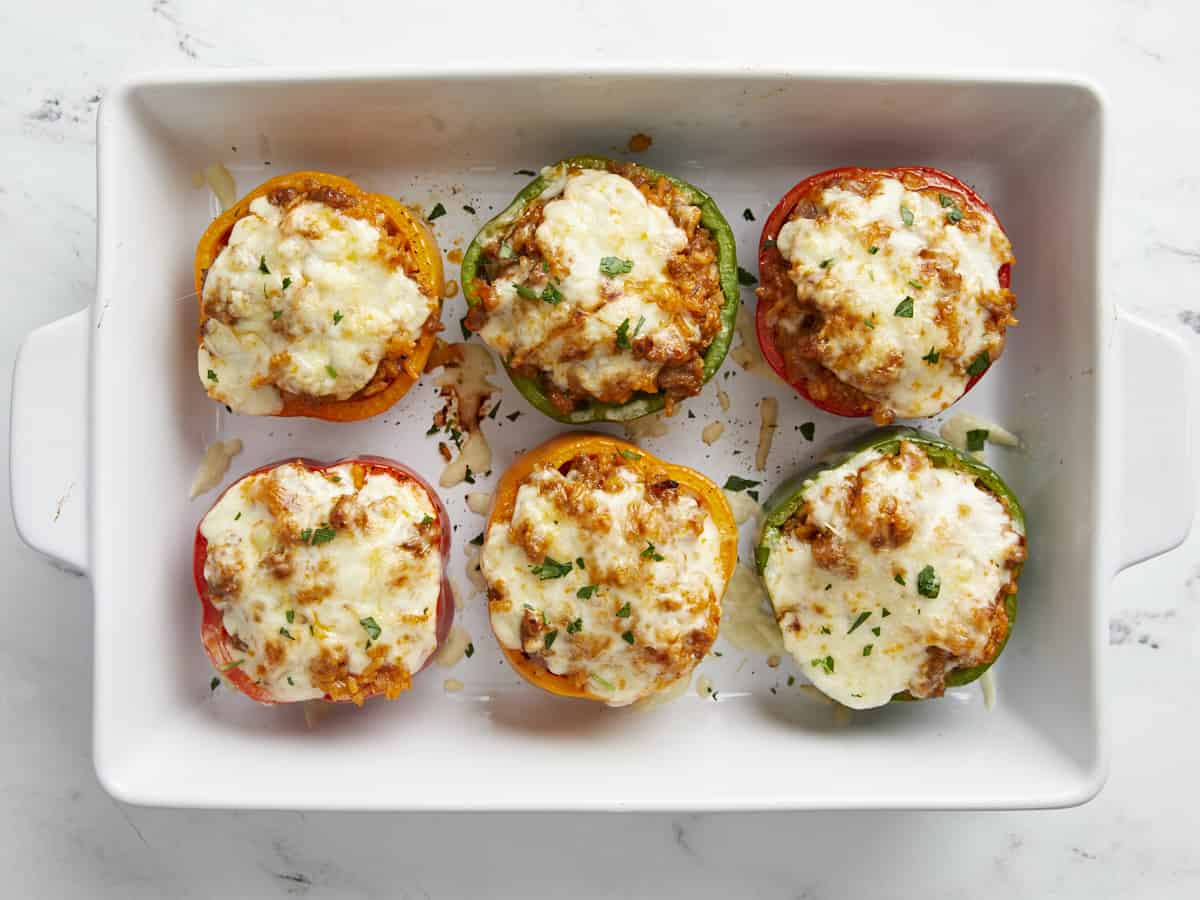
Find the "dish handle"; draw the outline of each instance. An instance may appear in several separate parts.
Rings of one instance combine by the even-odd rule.
[[[85,309],[30,332],[21,343],[14,364],[10,426],[10,494],[16,529],[22,540],[64,570],[80,574],[86,571],[88,555],[87,529],[89,494],[87,482],[87,396],[89,352],[89,309]]]
[[[1193,452],[1193,365],[1191,355],[1178,335],[1121,310],[1116,318],[1122,368],[1121,395],[1120,538],[1119,571],[1178,547],[1190,532],[1194,512],[1196,485]]]

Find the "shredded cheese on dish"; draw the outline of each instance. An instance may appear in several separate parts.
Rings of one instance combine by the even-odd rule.
[[[553,467],[538,468],[518,489],[512,521],[490,526],[481,557],[482,572],[488,582],[490,621],[502,647],[520,650],[612,706],[624,706],[666,688],[689,675],[710,648],[717,632],[724,583],[717,526],[702,504],[675,483],[647,484],[639,472],[608,460],[586,456],[565,474]]]
[[[360,701],[371,685],[391,698],[409,686],[410,676],[420,670],[436,649],[442,566],[438,512],[422,485],[348,463],[318,472],[294,462],[243,479],[228,490],[201,522],[200,531],[207,543],[204,573],[209,598],[220,613],[243,672],[264,686],[276,701],[294,701],[327,697]]]
[[[777,242],[799,296],[824,318],[814,344],[819,362],[838,378],[902,417],[933,416],[961,396],[971,378],[1001,355],[1012,300],[998,280],[1001,266],[1012,261],[1011,245],[993,215],[961,210],[961,197],[932,190],[910,190],[897,178],[876,179],[867,196],[837,186],[824,189],[819,202],[829,214],[814,218],[794,217],[779,230]],[[804,340],[805,319],[799,307],[779,319],[780,344]]]
[[[808,678],[822,691],[845,706],[862,709],[883,705],[901,691],[917,697],[941,695],[949,671],[992,661],[1009,627],[1004,598],[1016,589],[1014,567],[1025,559],[1024,540],[1006,507],[995,496],[977,486],[971,474],[933,465],[917,445],[903,441],[897,454],[869,451],[820,474],[805,487],[805,504],[789,521],[768,557],[763,574],[787,647]]]
[[[228,242],[206,273],[202,296],[206,316],[198,356],[198,373],[209,395],[240,413],[269,416],[282,410],[282,392],[343,401],[370,385],[385,358],[401,356],[413,348],[439,300],[423,295],[417,283],[395,261],[381,229],[371,223],[310,199],[282,209],[263,196],[251,202],[248,213],[235,224]]]

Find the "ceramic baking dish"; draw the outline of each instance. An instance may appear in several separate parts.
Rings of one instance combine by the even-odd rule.
[[[153,805],[369,809],[751,809],[1058,806],[1083,802],[1100,789],[1107,767],[1103,695],[1104,599],[1118,570],[1179,544],[1191,521],[1193,486],[1189,454],[1190,363],[1179,340],[1118,310],[1103,292],[1103,101],[1089,85],[1049,78],[969,80],[645,69],[619,72],[221,72],[135,79],[106,95],[100,124],[98,293],[91,307],[30,334],[17,358],[12,409],[12,496],[19,532],[30,545],[93,580],[95,601],[94,756],[99,779],[118,799]],[[187,489],[205,446],[216,437],[241,437],[247,446],[226,479],[278,457],[376,453],[401,459],[436,482],[443,466],[425,430],[438,403],[429,378],[379,419],[350,425],[230,416],[206,398],[194,369],[196,305],[191,289],[192,248],[217,207],[193,175],[212,162],[225,163],[243,192],[269,176],[297,168],[328,169],[427,209],[441,201],[449,212],[435,224],[444,252],[459,247],[528,180],[520,171],[579,152],[622,154],[635,131],[654,139],[640,159],[709,190],[736,228],[740,261],[752,272],[760,222],[779,196],[802,176],[839,164],[930,164],[973,182],[996,210],[1015,244],[1020,319],[1003,360],[958,407],[1004,424],[1022,437],[1020,450],[989,449],[989,457],[1025,502],[1031,547],[1012,644],[995,669],[998,694],[989,710],[977,685],[953,690],[941,701],[895,705],[852,717],[788,684],[790,660],[775,668],[723,641],[702,668],[718,695],[689,694],[648,713],[556,699],[532,689],[500,662],[477,595],[462,616],[478,652],[452,670],[433,669],[401,701],[335,711],[311,729],[297,707],[261,708],[224,689],[211,692],[190,575],[192,530],[215,493],[189,503]],[[731,357],[721,375],[646,447],[724,480],[730,473],[761,480],[766,491],[860,424],[823,415],[778,383],[743,370]],[[496,458],[492,477],[443,491],[456,528],[452,574],[464,589],[463,550],[484,521],[463,505],[467,490],[486,492],[514,454],[562,429],[526,405],[501,375],[504,414],[484,425]],[[781,423],[764,472],[753,472],[761,397],[778,397]],[[443,319],[456,340],[462,295],[448,303]],[[699,432],[719,418],[726,432],[709,447]],[[718,385],[733,399],[727,414],[716,402]],[[442,681],[452,675],[465,688],[448,694]],[[798,428],[815,422],[812,443]]]

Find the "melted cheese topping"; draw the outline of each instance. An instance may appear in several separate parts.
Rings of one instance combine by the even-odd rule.
[[[207,317],[198,354],[198,373],[210,396],[243,414],[270,415],[282,410],[281,391],[343,401],[368,385],[386,355],[411,349],[437,305],[404,271],[385,257],[381,231],[373,224],[310,200],[284,210],[259,196],[233,228],[229,241],[207,272],[202,295]]]
[[[390,696],[407,687],[410,676],[420,670],[436,649],[442,566],[438,512],[421,484],[385,474],[345,464],[318,473],[291,462],[236,483],[204,518],[200,531],[209,544],[204,572],[210,595],[243,662],[240,668],[279,701],[313,700],[334,692],[336,699],[361,699],[349,680],[356,679],[360,688],[374,683]]]
[[[856,456],[841,467],[824,471],[805,487],[806,539],[786,528],[768,556],[764,578],[783,632],[784,644],[813,683],[828,696],[849,707],[862,709],[885,705],[894,694],[907,690],[919,697],[940,694],[945,671],[990,661],[1007,628],[1002,596],[1012,587],[1012,566],[1024,558],[1023,541],[1008,511],[993,495],[975,486],[973,476],[948,468],[935,468],[917,446],[904,442],[900,454],[886,455],[876,450]]]
[[[552,198],[545,205],[543,219],[536,232],[536,242],[557,281],[562,300],[556,303],[519,297],[516,286],[526,273],[498,280],[494,286],[501,305],[491,312],[479,335],[513,366],[527,365],[543,370],[554,385],[602,397],[614,384],[652,392],[664,359],[679,355],[701,335],[690,317],[673,312],[676,306],[667,268],[668,260],[687,246],[689,240],[664,208],[648,201],[632,182],[618,174],[585,169],[554,180],[543,196]],[[630,271],[609,275],[600,270],[602,261],[609,257],[632,264]],[[635,356],[629,348],[634,340],[651,344],[645,356]],[[575,349],[581,345],[591,349],[582,355]],[[626,339],[618,342],[621,329]]]
[[[599,490],[584,483],[575,468],[565,476],[556,468],[537,469],[519,489],[511,523],[496,523],[488,530],[480,565],[489,587],[489,610],[494,631],[503,647],[522,651],[613,706],[623,706],[664,689],[689,675],[711,646],[717,632],[724,581],[720,560],[720,539],[713,518],[690,494],[671,490],[663,501],[652,498],[642,477],[629,467],[614,467]]]
[[[985,351],[993,362],[1003,352],[1003,327],[996,328],[992,309],[1005,306],[998,275],[1001,265],[1012,260],[1011,245],[993,215],[971,215],[971,229],[948,220],[962,211],[960,197],[930,190],[910,191],[896,178],[880,178],[869,198],[841,188],[827,188],[820,197],[830,216],[820,219],[796,218],[786,223],[777,236],[777,247],[790,266],[789,274],[801,295],[825,315],[825,323],[819,361],[836,376],[903,417],[933,416],[960,397],[971,377],[967,370]],[[784,333],[799,334],[800,319],[783,317],[778,324]],[[896,314],[911,305],[912,317]]]

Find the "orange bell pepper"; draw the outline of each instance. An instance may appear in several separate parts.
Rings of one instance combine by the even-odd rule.
[[[401,262],[407,274],[417,282],[423,294],[436,300],[436,314],[431,316],[412,353],[404,359],[401,374],[383,390],[368,396],[356,394],[344,400],[314,398],[281,391],[284,406],[277,416],[303,416],[333,421],[354,421],[376,415],[388,409],[410,389],[422,373],[440,327],[440,312],[444,289],[443,269],[440,251],[431,231],[419,216],[390,196],[365,192],[349,179],[316,171],[301,171],[279,176],[261,184],[216,218],[201,237],[196,250],[194,266],[195,287],[200,300],[200,323],[198,341],[202,342],[205,319],[202,297],[205,274],[225,247],[236,223],[247,214],[252,201],[275,191],[291,189],[303,192],[318,188],[326,188],[349,196],[354,204],[341,211],[351,216],[376,223],[382,218],[386,232],[399,238],[402,247]]]
[[[522,455],[505,471],[494,492],[492,508],[485,529],[485,535],[498,523],[511,523],[519,488],[535,470],[545,466],[560,467],[581,456],[605,451],[623,453],[624,465],[646,475],[665,476],[687,489],[712,517],[721,539],[720,558],[726,587],[737,565],[738,530],[732,512],[721,488],[700,473],[686,467],[665,462],[632,443],[604,434],[577,432],[558,436]],[[602,701],[606,699],[578,687],[569,679],[548,670],[540,660],[501,645],[500,649],[514,669],[531,684],[556,695]]]

